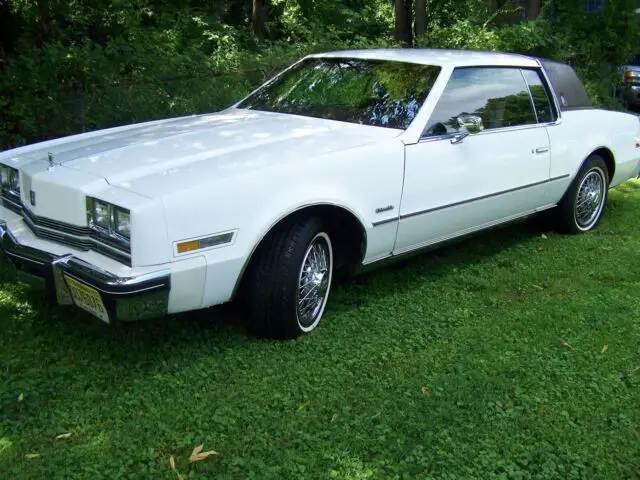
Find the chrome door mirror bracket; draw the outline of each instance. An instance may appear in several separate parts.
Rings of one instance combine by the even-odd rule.
[[[451,144],[456,144],[461,143],[468,135],[469,137],[469,133],[465,132],[460,132],[453,135],[450,140]]]

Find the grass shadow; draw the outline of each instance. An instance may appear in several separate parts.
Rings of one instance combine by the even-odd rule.
[[[126,323],[122,322],[112,326],[103,324],[89,315],[72,307],[48,306],[44,294],[21,285],[10,288],[14,297],[9,308],[4,308],[6,316],[18,305],[30,305],[32,316],[39,321],[29,322],[34,334],[43,334],[52,329],[65,337],[77,335],[81,331],[84,337],[91,337],[96,351],[102,351],[113,343],[135,344],[153,354],[163,343],[188,342],[192,348],[194,342],[210,343],[214,342],[229,346],[260,340],[253,336],[247,326],[248,320],[241,306],[233,303],[137,322]],[[391,283],[394,289],[390,291],[377,290],[377,294],[384,296],[396,290],[409,290],[417,284],[426,281],[436,281],[441,277],[450,273],[453,266],[466,265],[489,261],[492,257],[505,249],[532,238],[547,227],[542,218],[535,218],[481,233],[443,247],[409,256],[354,277],[340,280],[335,286],[336,294],[344,301],[334,302],[328,310],[349,308],[368,300],[367,288],[380,283]],[[342,294],[356,296],[346,303]]]
[[[105,352],[112,352],[113,359],[121,362],[136,361],[141,351],[150,361],[153,356],[161,360],[185,348],[219,352],[226,349],[249,347],[253,344],[272,342],[255,337],[247,327],[248,321],[242,308],[234,303],[133,323],[121,323],[112,327],[101,323],[88,314],[71,307],[48,307],[42,294],[21,286],[8,288],[14,299],[0,303],[0,315],[20,317],[16,322],[26,335],[49,337],[56,335],[67,342],[75,340],[86,350],[81,354],[98,359]],[[526,244],[551,228],[548,215],[538,215],[525,220],[478,233],[445,246],[402,258],[391,264],[337,282],[327,311],[328,315],[352,311],[376,299],[383,299],[400,291],[407,292],[420,288],[426,282],[437,282],[454,274],[453,269],[490,262],[505,250]],[[640,188],[640,183],[628,183],[618,188],[623,195],[634,192]],[[0,293],[4,289],[0,283]]]

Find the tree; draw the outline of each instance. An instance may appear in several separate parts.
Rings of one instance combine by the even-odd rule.
[[[409,45],[412,43],[412,23],[411,19],[412,7],[412,0],[395,0],[395,39],[403,42]]]
[[[424,35],[426,32],[426,0],[415,0],[415,36],[418,37]]]
[[[399,41],[407,42],[408,38],[408,33],[406,29],[407,18],[407,14],[404,0],[395,0],[395,39]]]
[[[251,19],[253,27],[253,31],[258,38],[264,38],[265,16],[265,7],[263,4],[263,0],[252,0],[252,10]]]
[[[527,0],[526,9],[526,17],[528,20],[532,20],[536,19],[540,12],[542,5],[542,0]]]

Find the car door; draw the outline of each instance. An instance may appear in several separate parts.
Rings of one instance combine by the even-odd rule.
[[[549,123],[546,113],[539,119],[528,83],[544,85],[538,71],[504,67],[455,68],[417,144],[406,145],[404,186],[400,210],[400,220],[394,253],[400,253],[439,242],[508,220],[547,206],[549,202],[548,190],[550,167],[549,137],[544,126]],[[551,113],[553,108],[547,95],[547,113]],[[540,99],[541,110],[545,107]]]

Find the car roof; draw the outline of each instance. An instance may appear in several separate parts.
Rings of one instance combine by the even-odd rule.
[[[534,58],[518,54],[499,52],[472,50],[426,49],[410,48],[393,48],[391,49],[370,49],[334,51],[312,54],[308,57],[325,58],[353,58],[379,60],[397,61],[442,66],[503,66],[536,67],[540,65]]]

